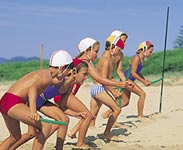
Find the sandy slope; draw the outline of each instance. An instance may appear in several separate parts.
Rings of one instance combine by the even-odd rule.
[[[147,96],[144,111],[146,118],[142,120],[138,119],[136,115],[137,109],[136,110],[137,100],[137,96],[133,94],[129,106],[125,107],[117,120],[126,126],[123,128],[113,128],[112,133],[119,136],[119,141],[107,141],[101,137],[104,130],[107,120],[102,118],[101,115],[102,112],[107,109],[105,106],[102,106],[96,121],[96,127],[92,128],[89,128],[87,135],[86,140],[88,144],[95,147],[95,149],[110,150],[114,149],[137,150],[183,150],[183,142],[182,138],[183,130],[183,86],[165,86],[164,89],[163,98],[162,113],[156,113],[159,111],[160,91],[160,86],[143,87],[147,94]],[[86,83],[80,90],[77,96],[82,100],[85,105],[89,106],[90,97],[89,90],[90,84]],[[1,115],[0,118],[0,142],[8,135],[8,133]],[[76,143],[77,139],[71,139],[67,136],[65,143],[64,150],[68,150],[75,149],[74,146]],[[48,139],[45,145],[45,150],[54,149],[55,141],[55,134]],[[1,96],[12,83],[0,83],[0,95]],[[19,150],[27,150],[31,149],[32,140],[25,144],[20,147]],[[71,118],[71,122],[69,128],[73,127],[73,125],[78,121],[75,118]],[[27,126],[22,124],[22,132],[26,132]]]

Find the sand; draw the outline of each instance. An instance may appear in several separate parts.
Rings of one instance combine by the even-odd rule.
[[[137,101],[138,97],[133,94],[131,98],[130,103],[127,107],[123,108],[121,113],[117,120],[124,125],[124,128],[113,128],[112,133],[118,136],[119,140],[117,141],[108,141],[104,139],[102,135],[106,125],[107,119],[102,119],[101,114],[108,108],[102,105],[98,116],[96,120],[96,126],[93,128],[89,128],[86,138],[86,142],[95,149],[108,150],[116,149],[135,150],[183,150],[183,137],[182,139],[183,131],[183,84],[170,85],[165,85],[163,89],[162,106],[162,110],[159,114],[160,92],[160,85],[156,84],[155,86],[146,87],[142,86],[147,95],[144,110],[145,119],[141,120],[137,118]],[[85,83],[78,92],[77,96],[82,100],[85,105],[89,108],[90,97],[89,92],[90,87],[91,83]],[[1,114],[0,115],[0,141],[4,140],[8,136],[8,132]],[[66,137],[64,148],[64,150],[69,150],[74,149],[77,139],[73,139]],[[45,145],[45,150],[50,150],[54,149],[56,137],[54,133],[47,141]],[[2,82],[0,85],[0,97],[8,89],[12,82]],[[16,150],[30,150],[32,145],[32,140],[31,140]],[[73,127],[78,120],[72,117],[69,125],[69,129]],[[27,126],[21,123],[22,132],[26,132]]]

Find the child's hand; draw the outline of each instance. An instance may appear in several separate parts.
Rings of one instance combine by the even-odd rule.
[[[150,86],[151,82],[149,80],[145,80],[144,85],[146,86]]]
[[[80,119],[86,119],[87,117],[87,112],[79,112],[76,117]]]
[[[122,94],[123,93],[119,91],[121,90],[112,90],[111,92],[115,98],[119,98]]]
[[[123,88],[127,88],[126,87],[128,83],[129,82],[124,81],[120,82],[121,86],[119,87]]]
[[[30,112],[29,117],[30,119],[38,121],[40,118],[39,114],[36,112]]]
[[[128,88],[132,89],[135,85],[133,81],[129,80],[128,79],[127,86],[128,84]]]

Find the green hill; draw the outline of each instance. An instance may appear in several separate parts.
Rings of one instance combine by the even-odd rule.
[[[0,81],[13,81],[18,79],[29,72],[39,69],[40,65],[38,60],[34,60],[36,61],[22,62],[18,62],[1,64],[0,67]],[[165,73],[169,73],[169,74],[182,72],[183,70],[183,49],[175,49],[173,50],[168,50],[166,53]],[[144,76],[155,75],[161,75],[162,71],[163,57],[163,52],[154,52],[152,56],[145,62],[144,68],[142,72],[142,73]],[[123,71],[127,68],[129,60],[131,59],[131,57],[125,56],[123,64]],[[48,66],[48,61],[43,61],[43,68],[45,68],[45,70]],[[116,73],[114,71],[114,77],[117,77]],[[96,61],[95,65],[97,63]]]

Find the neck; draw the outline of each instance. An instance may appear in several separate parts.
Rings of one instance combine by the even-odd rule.
[[[145,56],[144,57],[144,53],[140,53],[139,56],[142,57],[140,58],[144,60]]]
[[[90,62],[89,58],[85,55],[82,56],[78,59],[84,60],[88,60],[86,61]]]

